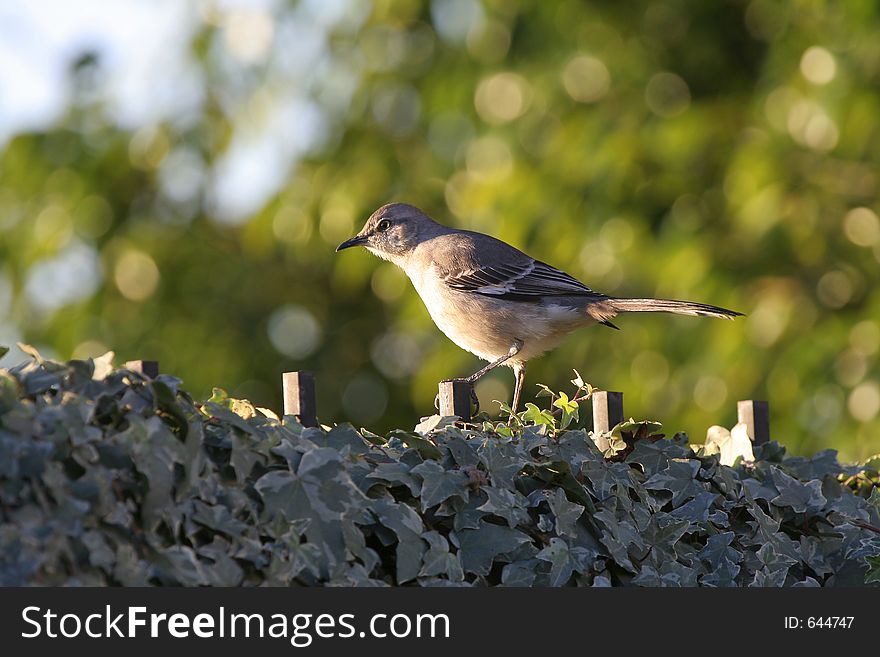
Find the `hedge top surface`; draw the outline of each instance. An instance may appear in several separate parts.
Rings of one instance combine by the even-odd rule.
[[[111,366],[109,358],[61,363],[43,359],[35,351],[25,364],[0,372],[0,585],[157,585],[686,586],[789,586],[876,585],[880,579],[880,498],[875,464],[843,467],[830,449],[810,458],[788,458],[776,442],[755,448],[755,462],[724,467],[717,456],[690,447],[684,434],[668,439],[649,434],[608,460],[584,431],[528,424],[511,431],[460,429],[443,422],[423,434],[395,430],[383,438],[345,424],[328,429],[303,429],[291,416],[280,420],[218,390],[206,403],[194,403],[176,378],[163,375],[154,380]],[[639,430],[621,433],[625,443]]]

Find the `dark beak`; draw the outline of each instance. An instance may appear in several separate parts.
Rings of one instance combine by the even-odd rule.
[[[342,243],[336,248],[336,252],[352,247],[364,245],[367,241],[367,236],[362,236],[358,235],[349,239]]]

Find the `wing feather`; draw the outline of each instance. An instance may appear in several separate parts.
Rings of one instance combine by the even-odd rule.
[[[501,299],[533,301],[546,296],[573,296],[593,294],[591,289],[576,279],[564,272],[539,261],[530,260],[520,264],[500,264],[453,274],[442,279],[450,288]]]

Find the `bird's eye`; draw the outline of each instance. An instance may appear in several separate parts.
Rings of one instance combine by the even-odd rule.
[[[390,221],[386,219],[382,219],[384,220],[379,221],[375,229],[379,232],[383,232],[389,229],[391,225]]]

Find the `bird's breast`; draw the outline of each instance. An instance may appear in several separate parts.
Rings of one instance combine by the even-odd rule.
[[[431,317],[439,329],[458,346],[486,360],[494,360],[506,354],[514,342],[521,340],[524,344],[520,360],[526,360],[554,347],[572,330],[585,322],[585,317],[573,309],[549,307],[542,303],[514,302],[450,288],[444,284],[440,276],[430,268],[424,268],[417,272],[407,272]]]

